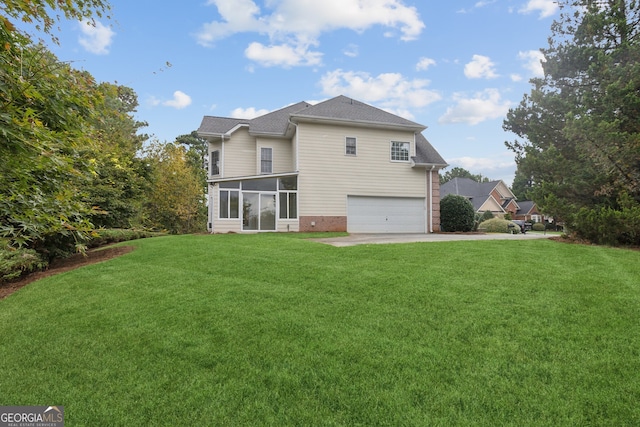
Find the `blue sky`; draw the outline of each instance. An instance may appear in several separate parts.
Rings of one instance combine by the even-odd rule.
[[[423,133],[450,165],[511,183],[516,168],[513,155],[503,143],[516,137],[501,130],[508,108],[516,106],[531,87],[529,79],[542,74],[540,49],[546,47],[552,21],[560,14],[553,0],[486,0],[482,1],[386,0],[186,0],[179,2],[112,0],[111,19],[100,19],[92,26],[77,22],[62,22],[58,34],[61,44],[49,46],[61,61],[72,61],[73,67],[89,71],[98,81],[114,82],[134,88],[139,97],[138,119],[149,123],[145,131],[161,141],[173,141],[176,136],[196,130],[204,115],[250,118],[301,101],[316,102],[342,94],[429,126]]]

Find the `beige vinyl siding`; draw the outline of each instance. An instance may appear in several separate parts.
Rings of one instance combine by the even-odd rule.
[[[295,171],[293,149],[293,145],[292,140],[271,138],[257,138],[255,152],[257,153],[255,174],[260,174],[260,156],[261,148],[272,148],[273,162],[273,169],[272,173],[283,173]]]
[[[480,207],[479,211],[483,212],[489,210],[487,211],[498,212],[502,212],[502,208],[501,205],[493,198],[491,197],[487,199],[487,201]]]
[[[233,132],[231,140],[225,140],[222,155],[222,162],[224,162],[223,170],[224,178],[255,175],[255,166],[257,157],[256,150],[255,138],[251,137],[245,127]]]
[[[415,155],[415,137],[413,132],[385,130],[346,126],[334,126],[330,127],[311,123],[301,123],[298,127],[299,149],[299,215],[347,216],[347,195],[409,197],[426,197],[425,171],[421,168],[412,168],[409,162],[392,162],[390,157],[391,141],[410,142],[410,156]],[[357,156],[345,155],[345,137],[355,137],[357,141]]]

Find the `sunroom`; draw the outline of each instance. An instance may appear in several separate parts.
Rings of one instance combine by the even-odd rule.
[[[214,181],[210,182],[210,198],[209,202],[214,207],[210,210],[211,216],[209,220],[209,231],[217,233],[240,232],[298,231],[298,198],[297,175],[280,175],[282,176],[254,177]]]

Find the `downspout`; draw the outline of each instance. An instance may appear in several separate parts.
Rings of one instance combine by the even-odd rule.
[[[432,173],[436,165],[432,165],[429,174],[429,188],[428,195],[429,193],[428,207],[429,205],[428,211],[429,209],[428,215],[429,219],[428,226],[428,232],[433,234],[433,178]]]

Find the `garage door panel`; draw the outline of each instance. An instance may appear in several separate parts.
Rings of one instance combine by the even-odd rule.
[[[382,197],[348,196],[347,205],[347,228],[349,232],[356,233],[424,233],[426,220],[425,215],[425,198]]]

